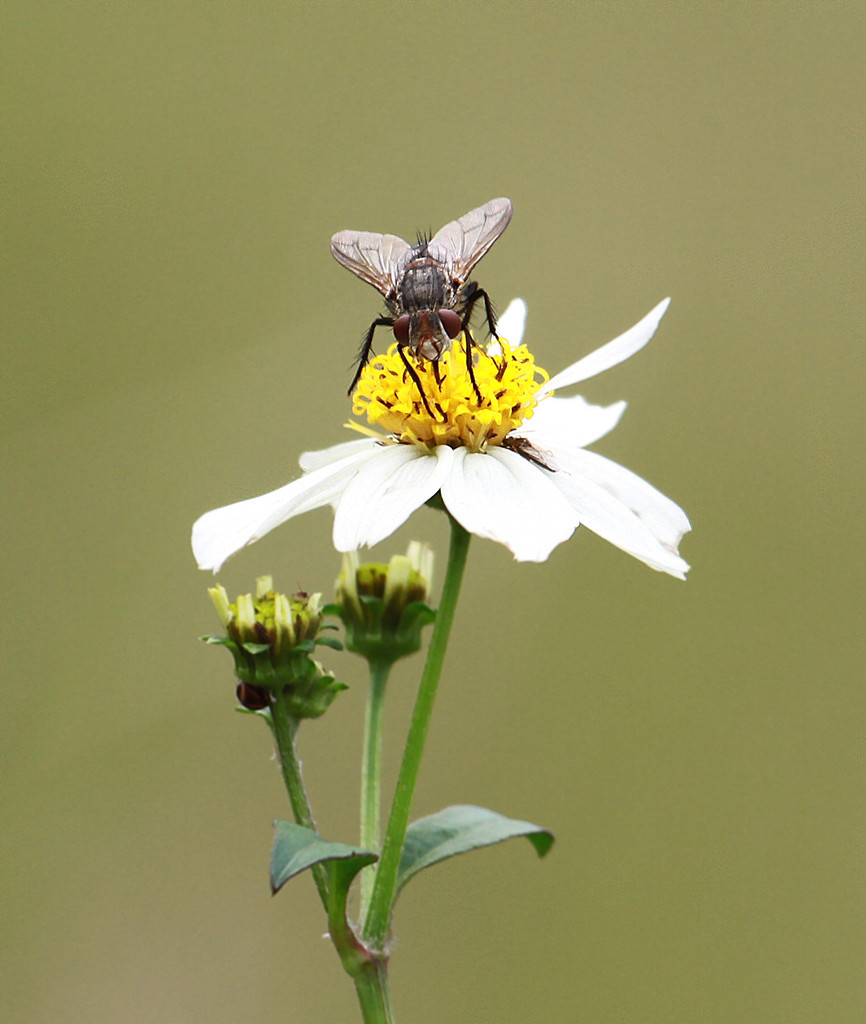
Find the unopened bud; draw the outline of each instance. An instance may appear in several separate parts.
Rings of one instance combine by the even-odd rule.
[[[239,682],[237,695],[240,703],[249,710],[262,710],[268,706],[273,693],[281,692],[285,697],[289,714],[299,718],[320,716],[344,686],[311,657],[317,643],[333,645],[333,641],[318,640],[320,629],[327,628],[323,623],[321,595],[302,593],[290,596],[275,592],[271,576],[257,579],[256,596],[242,594],[231,604],[223,586],[212,587],[209,592],[226,633],[223,637],[204,637],[209,642],[227,647],[232,653]]]
[[[371,661],[390,663],[417,651],[421,643],[421,628],[435,619],[435,611],[427,604],[432,582],[433,554],[428,546],[412,541],[406,555],[394,555],[388,563],[360,563],[356,552],[344,555],[342,571],[336,583],[336,604],[346,632],[346,647]]]

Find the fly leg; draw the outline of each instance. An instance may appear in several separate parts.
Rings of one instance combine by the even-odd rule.
[[[410,377],[418,389],[420,395],[425,408],[431,418],[435,420],[436,417],[432,410],[425,394],[419,377],[415,369],[408,360],[404,350],[404,345],[398,343],[397,347],[406,369]]]
[[[471,353],[472,347],[478,347],[470,334],[468,325],[475,306],[478,301],[483,299],[485,308],[485,314],[490,333],[494,339],[498,340],[498,335],[496,331],[496,320],[491,301],[488,294],[485,290],[478,287],[474,280],[464,284],[464,298],[465,302],[462,325],[466,342],[467,369],[477,398],[480,404],[482,400],[474,375]]]
[[[497,321],[490,298],[487,292],[482,289],[478,289],[473,298],[473,305],[478,299],[483,298],[485,309],[485,316],[490,333],[494,339],[498,340],[499,336],[496,329],[496,325]]]
[[[465,346],[467,371],[479,404],[484,403],[474,375],[472,350],[477,346],[468,328],[468,317],[463,326],[463,330]]]
[[[350,386],[348,390],[348,396],[352,394],[357,384],[361,374],[368,361],[370,356],[375,329],[380,326],[393,326],[395,320],[391,317],[378,317],[370,326],[363,342],[359,350],[357,361],[357,368]]]

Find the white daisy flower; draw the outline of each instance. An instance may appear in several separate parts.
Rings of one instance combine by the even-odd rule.
[[[461,339],[436,363],[419,360],[415,364],[424,395],[407,373],[395,345],[365,368],[355,393],[354,414],[366,415],[372,427],[350,424],[366,436],[301,456],[302,477],[275,491],[205,513],[193,526],[192,546],[200,568],[217,571],[227,558],[294,516],[331,503],[334,509],[333,544],[346,553],[385,539],[408,519],[411,513],[438,494],[447,510],[467,531],[503,544],[521,561],[542,561],[581,524],[652,568],[684,580],[689,565],[678,555],[678,542],[691,527],[683,510],[636,474],[586,448],[615,428],[627,404],[623,401],[602,408],[578,396],[556,398],[553,394],[623,362],[649,342],[670,302],[665,299],[631,329],[549,379],[521,342],[527,310],[522,300],[514,300],[499,321],[500,342],[477,352],[474,375],[482,403],[466,370],[466,356]]]

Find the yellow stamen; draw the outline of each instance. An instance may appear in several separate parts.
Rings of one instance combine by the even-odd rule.
[[[374,358],[363,370],[354,397],[353,411],[400,441],[430,447],[442,444],[479,451],[501,444],[512,430],[532,416],[536,403],[535,392],[549,377],[536,363],[524,344],[512,349],[504,339],[499,340],[500,353],[492,356],[477,348],[473,351],[473,373],[481,399],[480,403],[467,370],[464,342],[462,336],[436,363],[414,358],[410,350],[403,350],[418,376],[423,395],[407,370],[396,344],[391,345],[387,353]]]

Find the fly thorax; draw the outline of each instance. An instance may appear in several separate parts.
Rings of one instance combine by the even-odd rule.
[[[403,311],[411,313],[417,311],[433,310],[443,307],[447,307],[452,296],[452,290],[441,264],[429,257],[423,257],[412,261],[406,267],[399,285],[399,298]]]

